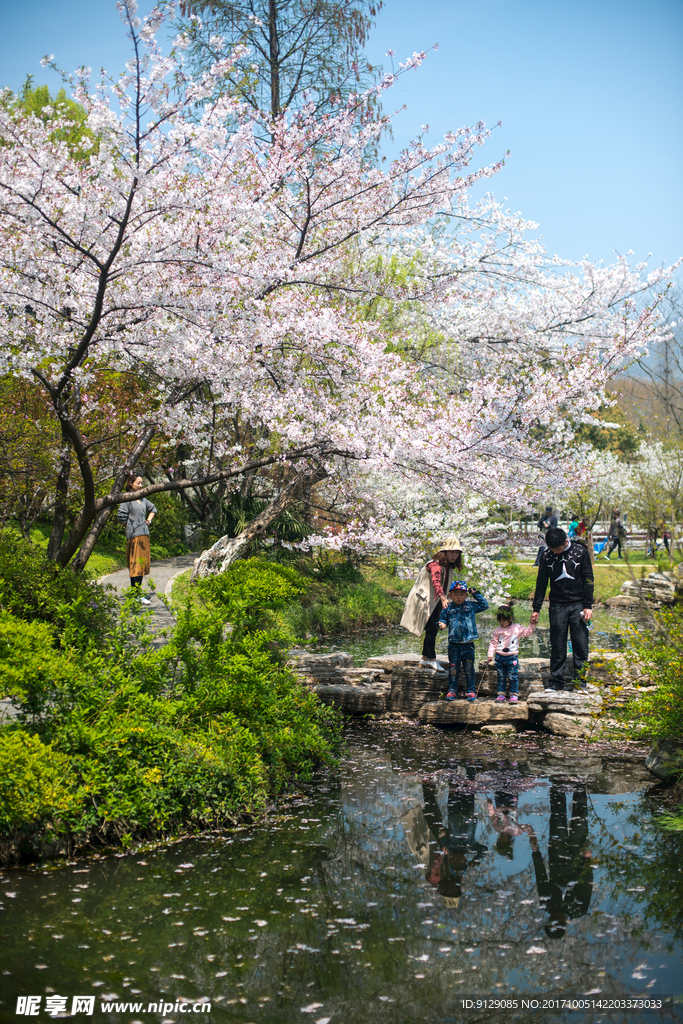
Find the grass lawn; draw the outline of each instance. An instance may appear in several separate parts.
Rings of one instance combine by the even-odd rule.
[[[630,556],[628,565],[625,560],[619,561],[615,553],[609,562],[598,557],[595,567],[595,602],[602,602],[621,593],[622,583],[634,577],[638,579],[658,570],[658,566],[652,559],[646,559],[644,552],[637,552]],[[511,580],[509,593],[514,599],[532,599],[535,588],[537,569],[531,562],[514,562],[506,565],[506,571]],[[659,570],[669,570],[668,558],[665,563],[662,559]]]
[[[125,542],[121,549],[113,548],[98,544],[89,559],[84,572],[85,576],[92,579],[97,579],[102,576],[116,571],[126,566]],[[51,524],[37,524],[30,529],[30,542],[41,550],[46,550],[51,530]]]
[[[200,602],[195,590],[190,585],[191,574],[192,570],[189,569],[174,580],[171,595],[171,602],[180,606],[185,604],[188,595],[190,595],[193,604],[198,606]]]
[[[84,571],[84,576],[95,580],[126,567],[126,544],[125,537],[122,530],[120,541],[114,546],[98,543],[90,557]],[[39,549],[46,551],[51,530],[51,524],[47,523],[33,525],[30,531],[30,542]],[[151,557],[153,561],[169,558],[176,552],[170,550],[163,546],[152,542],[150,546]]]
[[[304,576],[310,588],[302,598],[291,603],[279,613],[283,621],[301,638],[310,635],[330,636],[341,632],[346,633],[398,623],[403,612],[406,597],[412,586],[412,581],[399,579],[382,562],[363,565],[361,582],[326,581]],[[182,605],[190,594],[191,603],[200,602],[190,583],[190,569],[175,580],[172,595],[173,604]]]

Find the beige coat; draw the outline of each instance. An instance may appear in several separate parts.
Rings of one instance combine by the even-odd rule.
[[[417,636],[421,635],[430,616],[441,600],[435,595],[429,570],[426,565],[421,571],[408,596],[400,625]],[[452,578],[454,566],[441,567],[441,585],[446,595]]]

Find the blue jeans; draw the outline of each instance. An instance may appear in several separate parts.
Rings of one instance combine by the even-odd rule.
[[[495,657],[495,661],[497,673],[497,683],[498,693],[505,693],[509,684],[509,694],[518,694],[519,681],[518,680],[518,655],[507,656],[496,653]]]
[[[475,653],[474,642],[449,644],[448,651],[450,665],[449,676],[449,691],[457,691],[461,664],[462,666],[466,684],[465,688],[467,692],[475,692],[475,678],[474,659]]]

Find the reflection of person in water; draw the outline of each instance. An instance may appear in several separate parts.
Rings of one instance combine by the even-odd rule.
[[[494,797],[495,803],[487,798],[487,809],[492,826],[499,836],[494,847],[498,853],[512,860],[514,856],[513,847],[514,837],[523,834],[528,835],[533,844],[536,840],[536,835],[531,824],[518,824],[518,795],[502,792],[495,792]]]
[[[549,938],[560,938],[565,934],[568,921],[582,917],[587,913],[592,896],[593,874],[591,852],[587,845],[588,837],[587,795],[584,787],[577,788],[573,794],[571,817],[567,822],[566,794],[553,784],[550,791],[550,828],[547,870],[535,838],[531,839],[532,855],[540,901],[550,916],[545,931]]]
[[[409,847],[426,865],[425,878],[435,887],[447,906],[457,907],[461,894],[462,876],[467,869],[480,861],[488,847],[475,840],[477,820],[475,809],[475,797],[473,793],[459,793],[452,785],[449,789],[448,802],[448,824],[444,823],[442,814],[436,796],[436,785],[425,780],[423,784],[424,806],[415,808],[402,818]],[[467,777],[471,780],[475,779],[475,768],[467,767]]]

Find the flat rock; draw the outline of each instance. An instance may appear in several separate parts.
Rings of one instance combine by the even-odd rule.
[[[554,712],[572,715],[582,714],[587,715],[600,712],[603,704],[602,698],[595,688],[591,690],[568,692],[562,691],[536,692],[531,695],[528,703],[530,712],[543,713]]]
[[[418,653],[404,653],[379,656],[374,656],[367,659],[364,664],[365,668],[378,670],[388,674],[397,668],[404,667],[413,667],[419,664],[421,657]]]
[[[492,701],[478,701],[472,704],[463,700],[455,701],[440,700],[423,704],[419,711],[420,722],[434,724],[467,724],[478,726],[489,723],[524,721],[528,720],[528,708],[526,703],[520,701],[517,705],[499,704]]]
[[[589,656],[590,672],[590,677],[607,686],[618,686],[653,685],[650,677],[639,663],[621,653],[597,650]]]
[[[289,652],[289,658],[288,663],[296,672],[317,678],[330,675],[332,670],[353,667],[353,657],[345,652],[335,652],[327,654],[315,654],[305,651],[294,650]]]
[[[370,685],[384,680],[382,672],[362,667],[360,668],[335,668],[323,675],[319,675],[314,677],[318,683],[323,685],[344,684],[358,686]]]
[[[387,711],[390,692],[390,685],[386,683],[378,683],[367,686],[356,686],[344,684],[317,685],[313,688],[322,703],[336,707],[343,713],[349,715],[360,715],[371,714],[382,715]]]
[[[595,727],[595,723],[590,717],[577,715],[573,716],[563,713],[551,712],[544,717],[543,726],[555,735],[572,738],[581,738],[589,736]]]
[[[626,596],[627,595],[619,595],[609,598],[605,602],[606,606],[610,608],[625,608],[629,609],[636,608],[640,603],[638,599]]]

